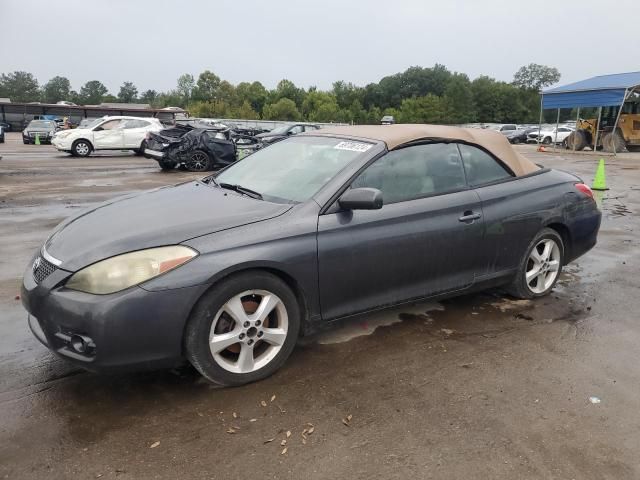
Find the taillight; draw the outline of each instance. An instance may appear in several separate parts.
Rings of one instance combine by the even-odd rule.
[[[576,183],[575,185],[576,189],[593,199],[594,197],[593,192],[590,187],[585,184],[581,183]]]

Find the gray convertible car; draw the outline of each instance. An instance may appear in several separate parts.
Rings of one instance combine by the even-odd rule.
[[[331,127],[280,141],[204,179],[115,199],[62,222],[35,255],[24,276],[22,298],[32,331],[38,339],[56,353],[88,369],[101,371],[166,367],[187,360],[209,380],[222,385],[238,385],[264,378],[280,368],[292,351],[298,337],[338,319],[421,299],[449,297],[493,286],[504,286],[514,297],[535,298],[551,292],[563,266],[595,246],[601,218],[590,189],[572,174],[537,166],[513,150],[504,136],[490,131],[426,125]]]

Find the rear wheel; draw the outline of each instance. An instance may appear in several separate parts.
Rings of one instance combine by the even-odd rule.
[[[554,229],[546,228],[539,232],[530,244],[519,266],[515,279],[507,289],[509,293],[518,298],[529,299],[546,295],[552,290],[562,270],[564,255],[564,245],[561,237]]]
[[[194,172],[201,172],[210,170],[212,166],[212,163],[209,156],[205,151],[198,150],[189,155],[188,159],[184,162],[185,166],[189,171]]]
[[[621,135],[617,132],[610,132],[603,135],[602,141],[603,150],[610,153],[617,152],[627,152],[626,143]]]
[[[268,377],[281,367],[294,349],[300,327],[300,310],[295,296],[289,287],[280,279],[266,272],[259,271],[232,276],[215,286],[199,301],[188,322],[185,335],[185,348],[188,360],[206,378],[215,383],[228,386],[241,385]]]

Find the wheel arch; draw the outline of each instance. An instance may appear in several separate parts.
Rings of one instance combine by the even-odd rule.
[[[280,279],[291,289],[295,296],[301,313],[301,322],[300,335],[304,335],[305,331],[310,323],[309,320],[310,313],[308,299],[299,281],[292,275],[276,265],[266,264],[252,264],[241,265],[235,266],[219,273],[213,277],[207,288],[203,290],[192,306],[184,326],[183,339],[186,332],[187,325],[191,316],[203,297],[213,288],[231,277],[245,274],[253,272],[267,272]]]
[[[565,264],[567,263],[567,259],[571,258],[572,242],[572,238],[570,230],[564,223],[557,221],[553,221],[545,225],[546,228],[550,228],[558,233],[562,239],[564,246],[564,255],[563,259]]]
[[[90,145],[91,151],[95,151],[95,148],[92,141],[86,138],[82,137],[81,137],[74,140],[73,141],[71,145],[71,149],[73,149],[78,142],[83,141],[84,141]]]

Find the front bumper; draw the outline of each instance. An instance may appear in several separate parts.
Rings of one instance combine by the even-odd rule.
[[[183,331],[191,309],[207,286],[199,286],[151,292],[137,286],[111,295],[94,295],[67,289],[63,286],[72,273],[59,268],[37,285],[30,268],[25,273],[21,294],[23,304],[29,314],[28,323],[35,336],[52,351],[80,366],[93,371],[129,371],[174,366],[182,361],[182,347]],[[76,348],[81,339],[87,349]]]
[[[54,137],[51,142],[52,145],[58,150],[63,151],[67,151],[71,150],[71,141],[67,139],[63,139],[56,137]]]

